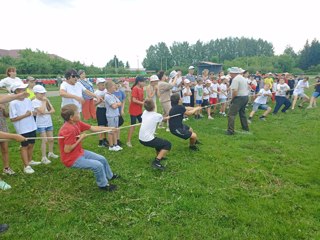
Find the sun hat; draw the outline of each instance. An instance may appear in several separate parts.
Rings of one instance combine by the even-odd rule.
[[[47,92],[45,88],[44,87],[40,85],[37,85],[33,87],[34,94],[35,93],[46,93]]]
[[[152,75],[150,78],[150,82],[157,81],[159,81],[159,79],[157,75]]]
[[[13,84],[10,89],[12,93],[13,91],[13,93],[18,89],[26,89],[28,86],[28,84],[25,84],[16,82],[16,83]]]

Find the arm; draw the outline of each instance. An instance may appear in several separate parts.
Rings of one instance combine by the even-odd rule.
[[[18,134],[13,134],[0,131],[0,138],[5,139],[10,139],[20,142],[26,141],[26,138]]]
[[[101,98],[102,97],[98,96],[92,92],[87,89],[83,91],[86,92],[84,93],[91,97],[94,98],[96,98],[98,102],[100,101],[101,103]]]
[[[193,115],[196,111],[201,110],[201,109],[200,105],[199,107],[193,107],[195,108],[191,107],[186,107],[186,110],[185,115],[190,116],[188,115]]]
[[[74,99],[79,102],[82,103],[86,102],[85,101],[82,97],[79,97],[75,95],[68,93],[64,90],[62,89],[60,89],[59,94],[60,92],[60,96],[66,98],[70,98]]]
[[[151,86],[148,86],[147,90],[147,94],[148,98],[153,98],[154,94],[155,96],[156,90],[157,89],[152,90]]]
[[[83,132],[78,139],[74,144],[70,145],[65,145],[64,147],[64,151],[65,153],[69,153],[74,150],[74,149],[86,136],[85,132],[84,134]]]
[[[21,98],[26,98],[30,95],[26,92],[21,92],[23,93],[15,94],[8,95],[2,96],[0,98],[0,104],[7,103],[16,99]]]
[[[32,116],[32,112],[31,111],[27,111],[26,113],[17,117],[9,119],[12,121],[10,122],[15,122],[30,116]]]
[[[132,98],[132,102],[134,102],[135,103],[143,106],[144,102],[143,101],[139,101],[137,98],[133,97]]]
[[[90,131],[94,132],[107,131],[113,131],[116,129],[112,127],[95,126],[91,126]]]

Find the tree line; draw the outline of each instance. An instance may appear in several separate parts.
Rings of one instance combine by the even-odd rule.
[[[175,68],[180,68],[184,70],[191,65],[196,65],[201,61],[208,61],[223,64],[225,69],[232,66],[238,66],[253,71],[292,72],[298,73],[301,72],[307,72],[320,73],[320,45],[319,41],[315,39],[310,43],[307,41],[303,49],[296,54],[291,46],[287,46],[283,53],[277,56],[274,53],[274,49],[273,44],[262,39],[244,38],[230,38],[212,40],[207,43],[198,40],[194,45],[187,42],[175,42],[169,47],[163,42],[152,45],[146,50],[146,56],[143,62],[143,66],[148,70],[169,70]]]

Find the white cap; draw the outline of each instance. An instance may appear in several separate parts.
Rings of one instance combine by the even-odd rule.
[[[236,67],[232,67],[228,69],[228,72],[231,73],[239,74],[244,72],[246,70],[241,69],[243,68]]]
[[[96,83],[96,84],[100,83],[104,83],[107,81],[103,78],[97,78]]]
[[[169,77],[170,78],[174,78],[177,74],[178,73],[174,70],[170,72]]]
[[[14,92],[18,89],[26,89],[28,86],[28,84],[18,83],[19,82],[15,83],[11,86],[10,90],[12,91],[10,92]]]
[[[189,70],[194,69],[194,66],[189,66],[188,70],[189,68]]]
[[[159,81],[159,79],[157,75],[152,75],[150,78],[150,82],[157,81]]]
[[[212,83],[211,80],[207,79],[205,82],[206,84],[209,83],[211,84]]]
[[[46,93],[47,92],[45,88],[43,86],[39,85],[35,85],[33,88],[34,93]]]
[[[190,83],[190,80],[188,79],[184,79],[184,83],[186,84]]]

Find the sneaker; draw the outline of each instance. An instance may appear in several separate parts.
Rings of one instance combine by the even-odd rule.
[[[126,144],[128,147],[132,147],[132,146],[131,142],[127,142]]]
[[[201,114],[198,116],[201,118],[205,117]]]
[[[11,189],[11,186],[2,180],[0,180],[0,189],[3,190],[7,190]]]
[[[196,140],[195,144],[198,145],[203,145],[201,144],[203,143],[198,140]]]
[[[7,231],[9,227],[9,225],[5,224],[0,224],[0,233]]]
[[[115,146],[110,147],[109,145],[109,151],[116,151],[116,152],[120,150]]]
[[[41,163],[45,164],[46,165],[51,163],[51,162],[47,157],[43,157],[41,161]]]
[[[37,162],[33,160],[32,159],[29,163],[30,166],[35,166],[41,164],[41,162]]]
[[[123,150],[123,148],[118,145],[115,145],[117,146],[113,146],[119,151]]]
[[[53,158],[56,159],[60,157],[52,152],[49,152],[48,155],[49,158]]]
[[[104,187],[98,187],[102,190],[111,192],[116,190],[117,188],[117,186],[112,184],[110,184]]]
[[[16,174],[15,173],[9,166],[8,168],[4,168],[3,170],[3,174],[12,175]]]
[[[251,124],[252,123],[251,119],[247,119],[248,124]]]
[[[99,143],[98,146],[99,147],[104,147],[103,143]]]
[[[195,145],[191,145],[190,147],[189,145],[189,149],[193,151],[199,151],[199,148]]]
[[[210,116],[208,116],[208,119],[213,120],[214,118]]]
[[[120,140],[117,140],[117,145],[121,147],[123,144]]]
[[[153,160],[152,163],[152,167],[159,170],[165,170],[165,167],[160,163],[161,162],[157,160]]]
[[[112,178],[109,180],[114,180],[119,178],[121,177],[117,174],[113,174]]]
[[[232,132],[228,130],[224,133],[227,135],[234,135],[234,132]]]
[[[166,128],[166,132],[170,132],[170,129],[168,128]]]
[[[187,118],[183,118],[183,120],[184,122],[188,120]]]
[[[309,105],[306,109],[311,109],[313,107]]]
[[[222,113],[222,116],[225,117],[227,116],[226,113]]]
[[[258,118],[262,121],[266,121],[265,117],[260,117]]]
[[[24,169],[24,173],[29,174],[33,174],[35,172],[32,168],[31,166],[26,166]]]

